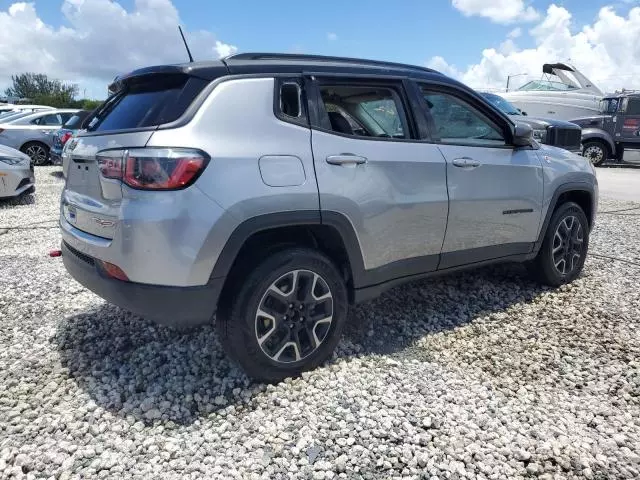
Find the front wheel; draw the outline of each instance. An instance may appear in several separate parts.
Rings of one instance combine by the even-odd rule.
[[[21,151],[29,156],[33,165],[41,166],[46,164],[49,160],[49,148],[45,145],[41,143],[37,142],[29,142],[22,147]]]
[[[348,299],[345,283],[338,270],[328,257],[314,250],[303,248],[288,248],[273,254],[255,266],[243,280],[237,291],[228,291],[227,305],[222,305],[217,318],[222,343],[228,355],[239,363],[251,378],[266,381],[277,381],[316,367],[330,357],[340,338],[347,317]]]
[[[594,166],[599,166],[607,159],[609,152],[607,146],[603,143],[599,141],[588,141],[583,144],[583,156],[589,160]]]
[[[552,286],[559,286],[573,281],[582,271],[588,250],[589,236],[589,227],[587,218],[580,206],[573,202],[567,202],[560,206],[554,213],[547,228],[541,248],[536,257],[529,266],[532,274],[542,283]]]

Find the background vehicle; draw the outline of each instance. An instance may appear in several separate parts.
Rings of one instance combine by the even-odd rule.
[[[560,120],[569,120],[577,117],[596,114],[598,110],[598,104],[603,95],[602,91],[597,87],[574,66],[565,63],[543,64],[543,79],[530,81],[515,91],[504,93],[503,96],[517,107],[532,116],[546,118],[556,118]]]
[[[21,152],[12,148],[0,145],[0,198],[6,198],[35,192],[35,179],[32,167],[28,156]]]
[[[581,128],[577,124],[555,119],[537,118],[529,116],[500,96],[494,93],[482,92],[482,94],[488,101],[518,122],[525,123],[531,126],[533,130],[533,136],[538,142],[562,148],[578,154],[582,153],[581,134]]]
[[[58,109],[38,112],[4,123],[0,123],[0,144],[6,145],[19,150],[27,154],[35,165],[43,165],[49,161],[49,152],[53,139],[52,134],[76,113],[78,109]]]
[[[584,263],[597,203],[597,186],[593,166],[578,155],[533,141],[530,126],[514,122],[475,91],[433,70],[384,62],[304,55],[238,54],[220,61],[146,68],[118,78],[114,93],[96,112],[85,130],[70,140],[63,151],[66,179],[60,206],[63,259],[68,272],[82,284],[109,301],[162,323],[184,326],[210,322],[215,312],[223,347],[253,377],[273,381],[319,365],[331,355],[347,319],[348,303],[365,301],[402,282],[497,262],[525,260],[538,280],[557,287],[578,277]]]
[[[0,117],[5,114],[11,113],[26,112],[33,112],[45,110],[51,110],[55,109],[52,107],[41,105],[21,105],[7,104],[5,105],[0,105]]]
[[[52,144],[50,150],[50,162],[54,164],[62,164],[62,159],[61,155],[63,147],[70,138],[83,127],[83,122],[91,112],[88,110],[80,110],[73,115],[61,128],[53,133],[52,140]]]
[[[583,154],[595,165],[600,165],[608,159],[611,159],[622,162],[625,150],[640,150],[640,92],[627,92],[604,98],[600,104],[600,114],[593,116],[574,119],[572,122],[582,126],[582,136]]]

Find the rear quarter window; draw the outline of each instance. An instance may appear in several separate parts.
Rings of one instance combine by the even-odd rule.
[[[152,78],[130,85],[107,100],[98,110],[89,123],[87,131],[103,131],[132,129],[152,127],[171,122],[177,119],[182,115],[208,82],[205,80],[184,75],[173,75],[159,78]]]

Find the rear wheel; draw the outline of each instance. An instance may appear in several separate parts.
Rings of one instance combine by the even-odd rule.
[[[552,286],[559,286],[573,281],[582,271],[588,250],[589,236],[589,226],[586,216],[580,206],[573,202],[567,202],[559,207],[554,213],[548,226],[541,248],[536,257],[529,266],[532,274],[542,283]]]
[[[237,289],[227,289],[227,303],[221,306],[217,318],[222,343],[228,355],[239,363],[250,377],[265,381],[277,381],[316,367],[330,357],[338,342],[347,317],[348,301],[346,286],[339,272],[329,258],[314,250],[303,248],[289,248],[272,254],[251,269]]]
[[[588,159],[595,166],[599,166],[608,158],[609,154],[609,148],[603,142],[595,140],[591,140],[593,141],[588,141],[583,144],[583,156]]]
[[[31,158],[31,164],[40,166],[46,164],[49,160],[49,147],[39,142],[29,142],[22,146],[21,151],[26,154]]]

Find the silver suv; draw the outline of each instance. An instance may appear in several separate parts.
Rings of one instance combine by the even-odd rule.
[[[111,97],[88,119],[88,128],[65,146],[63,161],[66,183],[60,202],[64,265],[75,279],[110,302],[164,324],[184,326],[216,321],[225,350],[253,377],[271,382],[317,366],[329,357],[340,338],[350,304],[365,301],[402,282],[497,262],[524,261],[539,280],[554,287],[574,280],[582,270],[596,211],[598,188],[592,165],[581,156],[534,142],[530,127],[514,122],[471,89],[433,70],[406,65],[344,58],[271,54],[237,54],[221,61],[145,68],[118,78]]]

